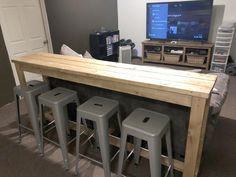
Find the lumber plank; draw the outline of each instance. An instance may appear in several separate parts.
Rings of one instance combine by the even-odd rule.
[[[91,63],[99,65],[117,67],[115,68],[120,68],[133,69],[141,71],[146,71],[158,73],[164,73],[168,75],[175,75],[193,78],[198,78],[204,80],[211,80],[211,81],[215,79],[215,76],[213,75],[207,74],[197,73],[186,71],[177,70],[164,68],[155,66],[145,66],[129,64],[119,63],[110,62],[99,60],[90,59],[71,56],[66,56],[57,54],[43,53],[37,53],[39,54],[34,54],[34,56],[39,56],[52,58],[61,59],[65,59],[68,61],[82,62]]]
[[[100,88],[104,88],[116,91],[130,94],[147,98],[154,99],[184,106],[191,107],[191,101],[192,97],[191,96],[182,94],[155,89],[155,90],[145,87],[135,85],[125,84],[117,82],[112,82],[108,80],[99,79],[91,77],[87,75],[80,75],[68,73],[64,73],[62,69],[62,71],[50,68],[46,68],[42,69],[34,66],[30,64],[24,64],[24,66],[22,66],[22,69],[31,72],[33,72],[41,74],[46,73],[47,75],[48,76],[60,79],[68,80],[76,83],[87,84],[85,85],[95,86]]]
[[[204,138],[208,112],[209,106],[209,101],[205,99],[201,98],[193,97],[192,102],[192,106],[190,114],[190,119],[189,124],[187,141],[186,148],[184,166],[184,170],[183,177],[194,177],[197,175],[200,162]]]
[[[71,59],[63,59],[62,56],[58,57],[58,55],[48,54],[45,57],[44,54],[35,54],[33,55],[24,57],[14,62],[22,62],[23,59],[25,63],[36,65],[39,67],[47,67],[56,68],[59,70],[63,70],[72,74],[72,72],[79,75],[87,75],[94,78],[108,80],[116,82],[120,82],[124,84],[131,84],[155,89],[168,91],[183,94],[208,98],[212,88],[214,84],[214,80],[203,79],[205,75],[200,75],[202,79],[198,78],[189,77],[189,72],[186,72],[186,78],[182,75],[178,76],[179,71],[176,71],[176,75],[166,75],[166,77],[164,73],[158,73],[151,71],[147,70],[142,70],[131,68],[133,66],[127,65],[124,66],[113,62],[112,66],[108,66],[112,62],[107,62],[103,65],[99,62],[90,60],[86,62],[86,59],[81,59],[76,56],[77,60]],[[199,76],[198,74],[195,76]]]
[[[118,68],[111,67],[104,65],[106,66],[102,66],[102,70],[105,71],[111,72],[124,74],[129,75],[134,75],[140,77],[151,78],[160,80],[171,81],[171,82],[187,84],[199,86],[199,85],[207,87],[209,87],[209,81],[203,79],[191,77],[187,77],[175,75],[172,74],[172,75],[164,73],[159,72],[159,73],[154,72],[150,73],[150,71],[148,71],[142,70],[144,71],[136,70],[134,74],[133,70],[128,69],[124,68],[119,68],[119,70],[116,69]],[[91,63],[86,61],[82,61],[85,59],[77,59],[79,61],[77,61],[58,60],[58,58],[52,57],[50,58],[40,58],[40,60],[47,62],[50,59],[51,62],[54,62],[66,65],[69,67],[70,66],[78,65],[78,66],[86,68],[91,68],[96,69],[98,68],[97,64]],[[32,56],[29,58],[34,59],[39,59],[37,56]],[[177,71],[176,71],[177,73],[179,72]]]

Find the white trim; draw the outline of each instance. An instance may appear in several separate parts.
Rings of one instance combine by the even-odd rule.
[[[48,48],[49,52],[53,53],[53,50],[51,37],[49,25],[48,20],[47,13],[46,11],[45,0],[39,0],[40,5],[41,9],[42,17],[45,31],[47,40],[48,40]]]

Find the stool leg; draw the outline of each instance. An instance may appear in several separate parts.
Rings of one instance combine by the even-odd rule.
[[[41,144],[40,142],[41,145],[39,151],[40,149],[41,156],[45,155],[44,154],[44,143],[43,139],[44,135],[43,128],[44,115],[43,104],[42,105],[39,101],[39,120],[40,124],[39,122],[40,130],[40,136],[41,134],[40,139]]]
[[[171,138],[170,127],[169,130],[167,132],[165,136],[167,145],[168,157],[169,161],[169,165],[171,165],[170,172],[170,176],[173,177],[174,177],[173,169],[173,165],[172,150]]]
[[[118,111],[117,114],[117,118],[120,131],[121,131],[122,123],[121,125],[121,120],[120,111]]]
[[[142,140],[138,138],[134,137],[134,159],[135,165],[138,165],[139,163],[140,158],[141,144]]]
[[[70,132],[69,128],[68,124],[69,126],[69,118],[67,105],[66,104],[63,108],[63,111],[64,119],[63,119],[65,127],[67,134],[67,136],[70,136]]]
[[[33,129],[37,144],[39,151],[41,146],[41,141],[39,125],[38,116],[38,108],[36,103],[36,99],[35,96],[30,95],[26,94],[25,95],[25,99],[29,114],[30,120],[31,120],[31,124]]]
[[[78,114],[80,113],[77,113],[77,121],[76,136],[76,162],[75,171],[76,175],[79,175],[79,151],[80,137],[80,133],[81,119],[82,119]]]
[[[161,158],[161,146],[162,148],[161,139],[159,138],[155,139],[149,139],[148,141],[149,157],[150,165],[151,177],[161,177],[161,162],[160,164]]]
[[[77,107],[80,105],[80,102],[78,98],[76,98],[76,99],[72,101],[75,103],[76,103]],[[84,125],[84,127],[85,125],[88,130],[88,127],[85,119],[83,118],[81,118]],[[92,141],[90,139],[89,141],[90,145],[93,145]]]
[[[78,98],[77,98],[74,100],[72,101],[75,102],[78,107],[80,104],[80,102]]]
[[[75,103],[76,103],[77,108],[78,107],[80,103],[78,98],[72,101]],[[83,125],[87,127],[88,128],[87,124],[85,119],[81,117],[81,118],[79,119],[83,119],[82,120]],[[77,122],[78,120],[78,115],[77,117]],[[80,121],[80,125],[81,124],[81,120]]]
[[[19,144],[21,141],[21,137],[22,133],[21,128],[21,122],[20,111],[19,96],[17,95],[15,95],[16,104],[17,110],[17,118],[18,122],[19,136]]]
[[[122,175],[122,170],[124,158],[125,153],[126,149],[126,146],[127,134],[125,130],[122,130],[121,135],[120,151],[119,157],[118,168],[118,176],[121,177]]]
[[[95,146],[98,150],[99,146],[99,140],[97,131],[97,127],[96,122],[93,121],[94,134],[95,142]]]
[[[53,110],[53,114],[55,121],[58,137],[60,146],[62,153],[65,169],[67,170],[69,169],[68,154],[67,143],[67,139],[65,125],[65,121],[62,119],[65,119],[63,109],[62,109],[59,107],[54,107]]]
[[[99,139],[100,148],[102,159],[104,171],[104,176],[107,177],[111,177],[110,164],[110,158],[109,141],[109,137],[108,122],[106,121],[96,121],[97,130]]]

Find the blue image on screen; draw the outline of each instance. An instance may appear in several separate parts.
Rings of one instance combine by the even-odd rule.
[[[148,35],[152,38],[166,39],[167,38],[168,24],[168,4],[154,4],[149,6],[149,10],[150,14],[148,18],[149,18],[149,33]]]
[[[161,39],[166,40],[190,40],[203,41],[207,41],[209,33],[211,21],[212,7],[213,4],[211,0],[204,1],[198,0],[200,1],[192,1],[155,3],[147,3],[147,28],[146,37],[155,40]]]
[[[170,26],[170,32],[168,33],[173,34],[177,34],[177,28],[179,27],[175,26]]]

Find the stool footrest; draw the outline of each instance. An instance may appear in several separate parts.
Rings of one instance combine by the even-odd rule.
[[[43,126],[43,129],[46,129],[46,128],[56,122],[55,121],[54,119],[53,121],[52,121],[47,124]],[[48,130],[46,130],[46,131],[47,131]]]
[[[134,149],[132,149],[126,158],[125,161],[127,161],[134,152]]]
[[[102,162],[96,160],[83,154],[79,153],[79,157],[80,156],[93,162],[97,164],[103,165],[102,164]],[[117,151],[110,160],[111,163],[119,153],[120,151],[121,150],[117,150]]]
[[[82,144],[81,142],[82,147],[84,145],[89,141],[90,143],[90,140],[94,135],[96,133],[93,132]],[[89,144],[93,145],[92,144],[92,143]],[[84,132],[87,130],[83,131]],[[81,134],[80,133],[80,135],[81,135]]]
[[[44,135],[43,139],[57,146],[60,146],[57,142],[45,136]],[[69,142],[68,140],[67,145],[71,144],[72,142],[76,140],[76,137],[72,138]]]
[[[102,164],[102,162],[96,160],[87,156],[80,153],[79,152],[79,156],[80,156],[93,162],[97,164],[103,165]]]
[[[33,129],[26,126],[22,124],[19,124],[20,127],[31,132],[33,132]]]
[[[169,165],[164,177],[168,177],[169,172],[170,173],[172,165]]]

